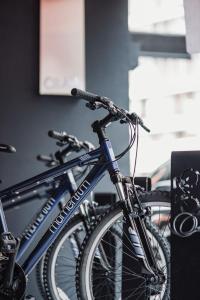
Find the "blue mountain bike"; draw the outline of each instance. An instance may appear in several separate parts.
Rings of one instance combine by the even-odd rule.
[[[112,215],[105,215],[96,230],[94,224],[94,244],[82,243],[88,248],[80,265],[80,260],[77,268],[86,271],[84,280],[82,271],[78,273],[80,283],[77,296],[82,299],[169,299],[169,247],[163,234],[158,234],[157,228],[152,230],[151,218],[152,214],[150,209],[159,211],[160,207],[170,207],[169,198],[162,202],[158,199],[153,201],[143,198],[143,202],[138,196],[132,178],[123,176],[120,171],[117,161],[128,152],[134,142],[137,135],[137,130],[139,125],[148,131],[141,120],[135,113],[131,114],[115,105],[110,99],[75,89],[72,89],[72,95],[88,100],[87,107],[92,110],[102,107],[108,111],[108,115],[101,120],[95,121],[92,125],[93,130],[98,136],[100,147],[43,173],[5,190],[0,193],[1,200],[11,199],[17,196],[22,195],[43,185],[48,185],[59,178],[59,187],[44,206],[24,233],[21,239],[17,239],[9,232],[2,206],[0,208],[0,230],[1,258],[0,297],[6,300],[23,299],[26,286],[26,278],[39,261],[59,236],[72,217],[88,195],[102,178],[107,171],[110,176],[111,182],[115,185],[118,196],[117,208],[113,210]],[[106,127],[116,121],[129,124],[132,130],[130,144],[120,155],[115,156],[111,143],[106,134]],[[66,175],[68,170],[77,166],[85,166],[94,165],[79,186],[71,195],[61,211],[57,212],[58,203],[70,191],[68,179]],[[106,285],[107,295],[104,289],[95,294],[102,277],[112,285]],[[127,272],[136,276],[136,280],[131,280],[131,290],[124,285],[129,278],[124,277]],[[165,263],[165,265],[160,265],[160,255]],[[61,292],[60,299],[67,299]],[[48,225],[48,219],[56,215]]]

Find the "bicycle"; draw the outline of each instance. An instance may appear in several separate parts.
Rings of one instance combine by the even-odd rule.
[[[110,205],[104,206],[97,206],[93,199],[89,202],[83,204],[86,205],[84,214],[77,214],[64,229],[50,248],[37,267],[37,280],[42,294],[45,299],[53,299],[57,300],[64,299],[77,299],[76,294],[75,276],[76,274],[76,264],[83,240],[88,232],[88,230],[95,221],[97,221],[97,216],[107,213]],[[59,162],[54,158],[59,155],[44,156],[39,156],[39,160],[45,161],[48,167],[55,166]],[[64,280],[64,278],[70,278],[70,281]],[[57,136],[64,136],[62,134],[57,133]],[[65,266],[63,268],[63,261],[65,262]],[[149,193],[147,197],[150,197]],[[139,181],[141,182],[141,177]],[[155,213],[154,217],[156,217]]]
[[[123,241],[119,239],[124,235],[122,233],[124,230],[122,226],[120,229],[119,222],[124,226],[123,217],[128,218],[128,213],[124,213],[125,207],[120,205],[103,216],[99,223],[94,224],[92,233],[87,234],[81,248],[77,266],[77,293],[79,299],[122,299],[131,299],[130,296],[140,299],[141,295],[153,299],[169,299],[169,277],[166,281],[166,285],[163,291],[161,282],[153,287],[150,282],[148,288],[141,284],[141,279],[139,285],[141,285],[139,291],[137,285],[137,295],[133,291],[133,287],[131,287],[131,292],[127,292],[126,286],[125,288],[126,292],[122,294],[122,289],[119,288],[119,280],[122,284],[121,278],[118,278],[124,273],[121,271],[120,275],[113,271],[118,262],[120,267],[122,262],[122,256],[119,264],[119,245],[122,249]],[[151,247],[155,247],[155,240],[162,246],[162,252],[165,256],[166,265],[163,266],[166,268],[165,277],[169,271],[169,246],[165,239],[158,234],[158,229],[149,222],[141,224],[142,214],[143,209],[139,200],[135,192],[132,180],[124,177],[122,181],[127,198],[130,196],[129,203],[132,213],[137,221],[136,227],[131,233],[127,229],[125,235],[133,235],[126,241],[129,254],[125,253],[126,259],[132,254],[130,250],[132,244],[136,245],[134,256],[141,259],[145,252],[142,253],[139,244],[139,239],[136,237],[137,233],[143,231],[145,226],[149,235],[143,236],[143,238],[155,239]],[[170,199],[168,193],[158,192],[156,193],[146,194],[146,202],[147,206],[156,207],[164,200],[162,206],[170,207]],[[85,95],[78,91],[78,94],[87,100],[91,96]],[[91,95],[97,102],[101,102],[101,98],[95,95]],[[132,189],[132,196],[126,186],[128,183]],[[114,261],[115,252],[118,258]],[[146,285],[147,279],[144,275],[144,280]],[[106,278],[109,283],[105,284]],[[96,288],[101,285],[101,289]],[[125,274],[128,268],[125,268]],[[160,286],[158,291],[156,287]],[[132,220],[130,219],[129,227]],[[112,243],[116,242],[117,246]],[[152,255],[151,250],[149,255]],[[125,281],[130,279],[125,278]],[[157,197],[155,196],[161,196],[161,198]],[[158,246],[156,251],[158,253]],[[141,120],[138,121],[142,124]],[[117,231],[116,227],[119,227]],[[140,231],[137,231],[138,227]]]
[[[57,244],[63,235],[65,238],[65,244],[68,236],[70,236],[70,239],[68,249],[72,248],[74,254],[77,254],[78,249],[82,241],[85,236],[85,232],[91,220],[95,218],[97,214],[103,213],[107,207],[105,205],[100,207],[93,201],[89,201],[85,200],[83,204],[81,204],[79,214],[72,218],[69,225],[65,227],[62,233],[55,242]],[[48,136],[57,140],[57,145],[62,148],[54,153],[56,154],[44,155],[38,155],[37,159],[45,164],[48,168],[56,166],[64,163],[71,153],[75,152],[77,153],[81,151],[89,151],[95,148],[93,145],[87,141],[81,142],[75,136],[69,135],[65,132],[49,131]],[[15,199],[4,201],[3,206],[4,210],[12,209],[30,201],[40,200],[45,201],[51,196],[52,191],[58,188],[59,184],[59,179],[51,184],[51,187],[41,192],[34,190],[31,194],[20,197],[19,196]],[[45,284],[46,270],[47,267],[51,267],[51,253],[54,249],[51,247],[37,266],[37,280],[42,295],[46,297],[48,285]],[[76,181],[86,174],[88,167],[85,168],[75,168],[75,170],[68,170],[67,176],[71,187],[73,186],[74,192],[77,187]],[[59,209],[61,209],[67,199],[62,199],[62,201],[59,205]],[[72,289],[73,285],[75,291],[75,282],[70,281],[70,285],[69,289]],[[61,290],[59,287],[59,282],[56,283],[56,292]],[[77,231],[77,221],[79,225],[79,229]],[[75,279],[75,267],[73,274]],[[68,294],[65,287],[65,295]],[[82,236],[80,239],[80,232],[81,231]],[[75,260],[77,255],[74,255]],[[76,244],[78,240],[79,245]],[[70,229],[74,227],[74,230]],[[72,235],[74,236],[72,241]]]
[[[48,135],[53,138],[57,140],[57,145],[61,147],[61,150],[56,151],[55,155],[38,155],[37,159],[45,163],[48,168],[62,164],[67,160],[66,159],[72,152],[89,151],[95,148],[93,145],[87,141],[81,142],[75,137],[64,132],[49,131]],[[50,188],[46,188],[41,192],[35,189],[31,194],[25,195],[21,197],[19,196],[11,201],[7,199],[3,202],[3,206],[4,210],[12,209],[18,207],[23,204],[32,201],[39,200],[46,201],[51,195],[52,191],[58,188],[59,184],[59,179],[51,184]],[[69,188],[73,188],[72,194],[77,188],[76,180],[80,180],[83,175],[87,173],[87,167],[83,169],[79,167],[78,170],[68,170],[66,175],[70,183]],[[90,216],[88,210],[90,207],[90,213],[94,214],[91,210],[92,206],[92,202],[84,202],[80,207],[79,218],[87,215],[88,223]],[[41,283],[43,276],[43,263],[40,263],[37,268],[37,271],[40,276],[38,276],[38,280],[39,286],[43,293],[43,286]],[[67,199],[62,199],[62,202],[58,204],[61,210],[66,200]],[[68,227],[65,227],[64,233],[68,235]],[[73,224],[76,222],[76,218],[73,218],[70,223]]]
[[[130,114],[113,104],[113,102],[107,98],[94,95],[93,94],[73,89],[71,95],[81,97],[88,101],[88,108],[92,109],[103,108],[110,112],[106,117],[99,121],[94,122],[92,126],[99,139],[100,147],[65,163],[5,190],[0,193],[0,199],[7,199],[17,195],[22,195],[34,189],[39,186],[53,182],[56,178],[60,178],[61,182],[53,197],[48,202],[48,206],[43,207],[39,213],[40,217],[35,220],[22,238],[20,242],[16,240],[8,230],[2,206],[0,210],[1,212],[0,224],[1,234],[1,251],[5,257],[4,262],[4,266],[7,271],[6,276],[2,281],[1,290],[1,295],[7,299],[20,299],[24,297],[26,282],[26,277],[31,271],[53,243],[89,193],[91,192],[104,175],[107,170],[110,175],[111,181],[115,185],[118,195],[120,204],[126,218],[127,233],[138,238],[136,246],[134,241],[130,244],[138,261],[142,271],[144,271],[146,280],[151,287],[165,284],[167,279],[167,293],[169,293],[168,277],[166,278],[160,269],[153,254],[153,250],[146,233],[146,227],[143,219],[149,215],[149,210],[141,205],[137,196],[134,205],[128,191],[125,197],[126,187],[125,178],[130,183],[127,177],[122,177],[116,160],[120,158],[130,149],[130,145],[121,155],[115,157],[110,140],[105,136],[105,127],[110,123],[117,121],[124,123],[129,123],[135,126],[140,125],[147,130],[142,121],[136,114]],[[45,225],[49,216],[53,213],[60,200],[66,193],[66,188],[67,184],[66,175],[67,170],[76,166],[85,166],[95,164],[83,180],[76,191],[67,202],[64,207],[47,229],[42,237],[39,232]],[[26,257],[31,244],[33,244],[38,234],[38,242],[34,247],[30,254]],[[169,207],[169,202],[167,201],[161,205]],[[137,216],[132,219],[134,212],[137,212]],[[161,204],[157,202],[157,207]],[[101,252],[101,257],[105,257]],[[8,250],[12,248],[12,251]]]
[[[53,190],[55,194],[55,191],[59,186],[60,181],[60,177],[56,175],[56,180],[49,182],[44,182],[44,185],[51,186],[51,188],[42,193],[44,194],[37,193],[39,186],[37,181],[35,186],[25,189],[22,193],[14,192],[12,193],[18,196],[10,198],[8,194],[2,197],[4,210],[11,209],[19,205],[38,198],[43,199],[52,194]],[[38,159],[47,162],[48,159],[48,166],[58,164],[58,160],[62,164],[65,156],[74,151],[77,152],[84,150],[84,151],[89,149],[94,148],[92,144],[88,142],[83,143],[79,141],[74,137],[70,135],[70,136],[65,133],[60,134],[54,131],[50,131],[49,134],[52,137],[59,139],[59,143],[62,143],[62,146],[68,145],[64,150],[56,152],[56,160],[50,162],[48,156],[38,156]],[[72,171],[69,169],[65,172],[66,190],[72,194],[76,191],[77,187]],[[7,152],[15,152],[14,147],[5,145],[1,145],[0,150]],[[26,237],[28,240],[28,235],[33,228],[30,227],[34,225],[34,220],[31,226],[30,224],[22,235],[22,241]],[[41,210],[44,211],[49,209],[49,201],[43,205]],[[80,180],[81,175],[85,174],[86,170],[79,170],[82,168],[79,168],[78,177]],[[8,236],[4,236],[4,239],[8,237],[12,239],[13,247],[16,241],[12,236],[8,234]],[[41,212],[35,217],[36,221],[40,217],[41,219]],[[85,206],[81,205],[81,213],[84,214],[84,207]],[[60,203],[60,209],[63,205],[63,198]],[[6,252],[6,248],[2,251]],[[11,298],[15,296],[12,295]],[[0,246],[3,248],[3,245]]]

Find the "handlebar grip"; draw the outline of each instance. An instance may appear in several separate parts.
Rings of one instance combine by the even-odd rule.
[[[39,161],[48,162],[52,162],[52,157],[51,156],[43,155],[37,155],[37,160]]]
[[[66,132],[58,132],[54,130],[50,130],[48,133],[48,136],[52,138],[56,139],[60,141],[63,141],[63,138],[66,137],[67,133],[66,135]]]
[[[148,132],[150,132],[150,129],[143,124],[140,124],[143,129]]]
[[[0,144],[0,152],[13,153],[17,152],[16,151],[15,147],[11,146],[12,145]]]
[[[71,91],[71,95],[77,97],[84,99],[84,100],[92,102],[100,100],[101,97],[95,94],[85,91],[74,88]]]
[[[142,119],[134,112],[132,114],[128,114],[129,118],[133,120],[135,124],[136,120],[138,123],[145,131],[150,132],[150,129],[146,126],[144,124]]]

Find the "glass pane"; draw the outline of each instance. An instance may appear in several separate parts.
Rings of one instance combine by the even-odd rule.
[[[146,32],[152,33],[175,34],[185,34],[185,28],[184,13],[183,0],[139,0],[141,1],[135,0],[129,0],[129,31]]]
[[[196,55],[189,59],[168,59],[148,57],[139,57],[139,66],[134,70],[129,72],[130,98],[130,111],[135,111],[144,118],[145,123],[152,129],[150,134],[140,130],[140,138],[137,170],[139,174],[149,174],[162,164],[166,162],[170,157],[171,150],[199,150],[200,140],[200,123],[199,119],[200,105],[200,87],[199,83],[200,73],[200,55]],[[132,149],[131,155],[132,169],[134,162],[134,153]]]

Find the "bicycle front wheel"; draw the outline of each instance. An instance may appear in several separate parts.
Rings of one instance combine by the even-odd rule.
[[[82,245],[77,266],[77,274],[76,278],[77,292],[79,299],[83,300],[94,300],[103,299],[107,300],[146,299],[156,300],[161,299],[163,300],[170,299],[170,250],[167,238],[169,234],[169,229],[168,231],[170,212],[170,198],[168,194],[159,192],[151,192],[142,197],[141,201],[144,206],[150,206],[152,209],[152,216],[147,220],[146,225],[147,232],[154,256],[160,269],[164,273],[165,279],[165,283],[154,285],[146,283],[146,278],[142,276],[135,258],[130,252],[131,244],[124,244],[123,239],[123,224],[124,220],[122,208],[116,208],[101,219],[100,223],[94,229],[92,235],[87,235]],[[130,266],[124,265],[124,260],[132,258],[133,262]],[[129,282],[128,287],[124,292],[123,286]]]

